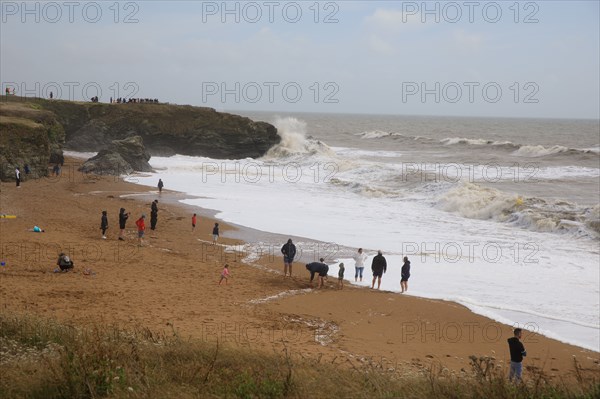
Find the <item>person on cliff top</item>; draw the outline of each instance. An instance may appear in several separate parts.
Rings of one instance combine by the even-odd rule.
[[[135,222],[138,230],[139,247],[143,245],[143,239],[145,232],[145,216],[143,213],[140,218]]]
[[[373,273],[372,288],[373,290],[376,279],[378,283],[377,286],[378,291],[380,288],[382,275],[386,272],[387,268],[387,263],[385,258],[382,254],[382,250],[379,250],[377,255],[373,259],[371,268]]]
[[[213,237],[213,244],[214,246],[217,242],[219,237],[219,224],[217,223],[215,223],[212,233]]]
[[[126,223],[130,215],[130,213],[129,212],[125,213],[125,208],[120,208],[119,219],[119,225],[120,231],[118,239],[124,241],[124,234],[126,226]]]
[[[294,258],[296,254],[296,247],[293,243],[291,237],[287,242],[287,243],[282,246],[281,251],[283,255],[284,265],[284,277],[286,277],[289,269],[289,276],[292,277],[292,265]]]
[[[159,179],[158,185],[159,193],[162,193],[162,190],[164,186],[164,184],[162,180],[163,179]]]
[[[151,206],[151,230],[155,230],[156,229],[158,210],[158,205],[157,207],[158,202],[159,201],[155,199],[152,203]]]
[[[197,220],[197,216],[195,212],[192,217],[192,232],[194,232],[196,225]]]
[[[106,231],[108,228],[108,222],[107,211],[105,210],[103,212],[102,210],[101,223],[100,229],[102,230],[102,239],[106,239]]]

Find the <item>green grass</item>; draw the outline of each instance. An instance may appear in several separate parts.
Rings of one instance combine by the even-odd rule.
[[[224,347],[219,344],[181,340],[175,333],[156,333],[147,329],[123,330],[113,326],[77,327],[28,316],[0,315],[0,397],[6,398],[256,398],[516,398],[599,398],[600,383],[574,366],[576,379],[569,383],[551,382],[538,370],[527,370],[529,379],[522,385],[511,384],[492,358],[471,358],[471,372],[456,375],[439,366],[420,371],[383,368],[376,364],[357,364],[350,358],[336,365],[294,356],[286,350],[280,353],[267,354],[246,349]]]

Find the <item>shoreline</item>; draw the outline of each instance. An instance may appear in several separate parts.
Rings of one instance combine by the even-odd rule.
[[[349,285],[340,292],[332,287],[336,283],[331,277],[325,290],[307,290],[307,274],[301,264],[295,263],[296,277],[283,279],[279,253],[256,260],[250,267],[226,245],[242,245],[234,236],[240,230],[226,222],[222,224],[225,234],[219,246],[211,246],[209,229],[214,220],[202,216],[193,237],[191,231],[189,206],[181,203],[170,204],[164,191],[159,200],[159,222],[157,232],[147,232],[148,246],[139,249],[116,242],[115,216],[120,205],[132,212],[126,244],[134,242],[133,222],[140,211],[148,212],[151,193],[143,186],[108,177],[72,181],[66,175],[55,181],[48,179],[25,181],[21,190],[8,183],[2,183],[0,212],[18,214],[17,220],[0,220],[3,249],[8,261],[0,272],[2,312],[23,312],[70,321],[79,324],[108,323],[157,329],[176,329],[181,335],[203,340],[221,337],[235,345],[270,351],[286,347],[305,356],[375,358],[419,368],[432,362],[439,362],[456,371],[468,366],[468,355],[493,356],[506,360],[507,353],[506,342],[510,328],[473,312],[457,303],[400,295],[385,291],[374,292]],[[597,353],[532,333],[526,344],[533,365],[544,368],[552,375],[568,373],[574,354],[588,372],[600,373]],[[55,258],[51,253],[61,241],[75,249],[76,273],[51,274]],[[224,261],[232,265],[232,278],[228,287],[216,285],[218,274]],[[99,229],[100,209],[109,209],[109,240],[101,240]],[[30,233],[24,230],[35,223],[48,230],[43,234]],[[43,248],[38,257],[23,253],[22,248]],[[109,192],[128,192],[135,195],[123,198],[112,196]],[[98,274],[91,277],[79,273],[88,267]],[[15,253],[15,243],[21,243],[21,253]],[[91,249],[100,250],[101,256],[93,257]],[[482,335],[484,326],[489,336]],[[249,332],[255,333],[249,340]]]
[[[300,251],[301,255],[294,263],[300,263],[301,273],[304,272],[303,264],[316,261],[322,256],[326,259],[325,263],[336,266],[341,261],[346,261],[354,255],[355,248],[344,246],[307,237],[294,235],[287,235],[261,230],[221,219],[216,217],[220,210],[201,207],[184,203],[183,201],[200,197],[180,191],[170,190],[164,190],[171,195],[165,198],[170,204],[179,206],[232,227],[225,236],[234,240],[238,240],[244,243],[242,248],[262,254],[264,249],[268,250],[270,263],[274,263],[273,270],[281,271],[283,266],[278,264],[276,259],[280,257],[279,248],[291,237],[296,244],[301,243],[309,248],[306,255]],[[572,341],[553,330],[542,330],[536,321],[542,320],[548,323],[553,323],[558,331],[564,331],[573,324],[596,331],[595,327],[577,322],[541,315],[531,311],[497,307],[475,303],[461,303],[459,300],[422,293],[415,296],[412,292],[406,295],[413,297],[454,303],[463,306],[473,313],[506,325],[516,324],[522,326],[524,325],[549,338],[595,352],[600,353],[600,341],[597,348],[588,347],[581,343]],[[152,190],[152,186],[132,181],[138,176],[149,176],[151,173],[136,173],[123,181]],[[511,322],[509,314],[521,314],[526,316],[526,322]],[[365,278],[365,284],[354,283],[348,278],[347,283],[358,288],[369,288],[369,278]],[[78,156],[78,152],[69,152],[69,159],[74,160],[86,159]],[[147,196],[158,195],[158,191],[148,191]],[[375,253],[376,249],[365,248],[366,252]],[[388,291],[392,293],[400,294],[399,290],[393,289]],[[352,271],[348,269],[345,274],[349,277]],[[162,169],[158,169],[152,173],[159,174]],[[330,275],[335,274],[330,267]],[[370,273],[367,266],[366,274]],[[334,257],[328,256],[333,253]],[[475,310],[480,307],[480,311]]]
[[[192,210],[199,210],[210,217],[235,228],[228,233],[230,238],[243,241],[251,248],[258,246],[257,252],[260,252],[263,242],[276,243],[274,246],[270,245],[271,257],[277,258],[280,254],[277,245],[281,246],[288,238],[292,238],[295,244],[303,244],[310,248],[307,255],[303,255],[295,261],[302,264],[316,261],[323,255],[331,268],[332,264],[336,269],[330,272],[333,276],[337,271],[337,264],[341,261],[346,261],[354,255],[354,248],[303,236],[281,234],[257,229],[221,219],[215,217],[221,210],[205,208],[195,205],[187,204],[179,201],[197,198],[196,196],[180,191],[171,191],[181,198],[172,199],[172,203],[188,207]],[[564,319],[560,319],[526,310],[497,307],[491,305],[459,300],[422,292],[416,295],[412,292],[406,295],[418,298],[455,303],[468,309],[473,313],[506,325],[515,324],[528,327],[549,338],[595,352],[600,353],[600,341],[595,348],[565,337],[559,332],[566,331],[574,325],[589,329],[598,334],[598,329],[594,326]],[[358,284],[347,279],[347,283],[358,288],[369,288],[369,278],[367,277],[364,284]],[[539,321],[554,325],[557,330],[541,329]],[[522,318],[515,318],[520,322],[513,322],[510,315],[524,315],[526,321],[521,322]],[[373,254],[377,250],[364,247],[366,252]],[[399,289],[388,289],[390,293],[400,294]],[[354,270],[346,269],[346,276],[352,274]],[[132,183],[145,187],[152,187],[141,183]],[[281,271],[283,265],[275,269]],[[336,256],[330,257],[331,251]],[[160,170],[156,170],[156,174],[160,174]],[[367,266],[366,274],[370,273]],[[336,251],[331,250],[333,245]]]

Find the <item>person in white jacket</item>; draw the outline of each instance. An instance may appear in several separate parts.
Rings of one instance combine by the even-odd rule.
[[[364,268],[364,264],[367,259],[367,255],[364,253],[362,248],[359,248],[357,253],[354,257],[355,263],[355,283],[360,278],[361,283],[362,281]]]

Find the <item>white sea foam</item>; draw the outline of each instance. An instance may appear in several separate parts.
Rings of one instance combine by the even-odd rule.
[[[396,136],[401,136],[401,134],[400,133],[396,133],[378,130],[372,130],[374,131],[369,131],[358,133],[357,135],[364,139],[378,139],[383,137]]]
[[[402,165],[392,162],[377,162],[366,149],[345,152],[308,137],[300,120],[283,119],[278,127],[282,135],[282,143],[262,159],[229,161],[197,157],[154,157],[149,161],[154,168],[163,168],[157,175],[134,177],[141,184],[154,187],[160,177],[170,189],[200,197],[182,201],[189,204],[217,210],[217,218],[269,232],[306,237],[350,248],[364,247],[372,258],[375,249],[382,249],[390,266],[383,280],[382,289],[398,291],[402,255],[408,255],[412,259],[411,295],[452,300],[462,303],[477,312],[501,321],[523,325],[534,323],[541,332],[563,341],[600,351],[600,312],[597,240],[587,237],[556,234],[562,229],[587,229],[600,218],[600,207],[582,208],[573,203],[530,198],[485,187],[477,182],[462,181],[407,181],[402,174]],[[578,175],[591,176],[598,172],[591,169],[558,169],[541,171],[542,178],[551,178],[552,173],[560,172],[563,178]],[[339,166],[334,175],[325,177],[321,166],[330,162]],[[338,256],[346,264],[348,276],[353,272],[353,260]],[[483,176],[484,172],[475,168],[474,176]],[[336,266],[332,265],[331,274],[337,274]],[[294,172],[290,168],[290,160],[295,164]]]

